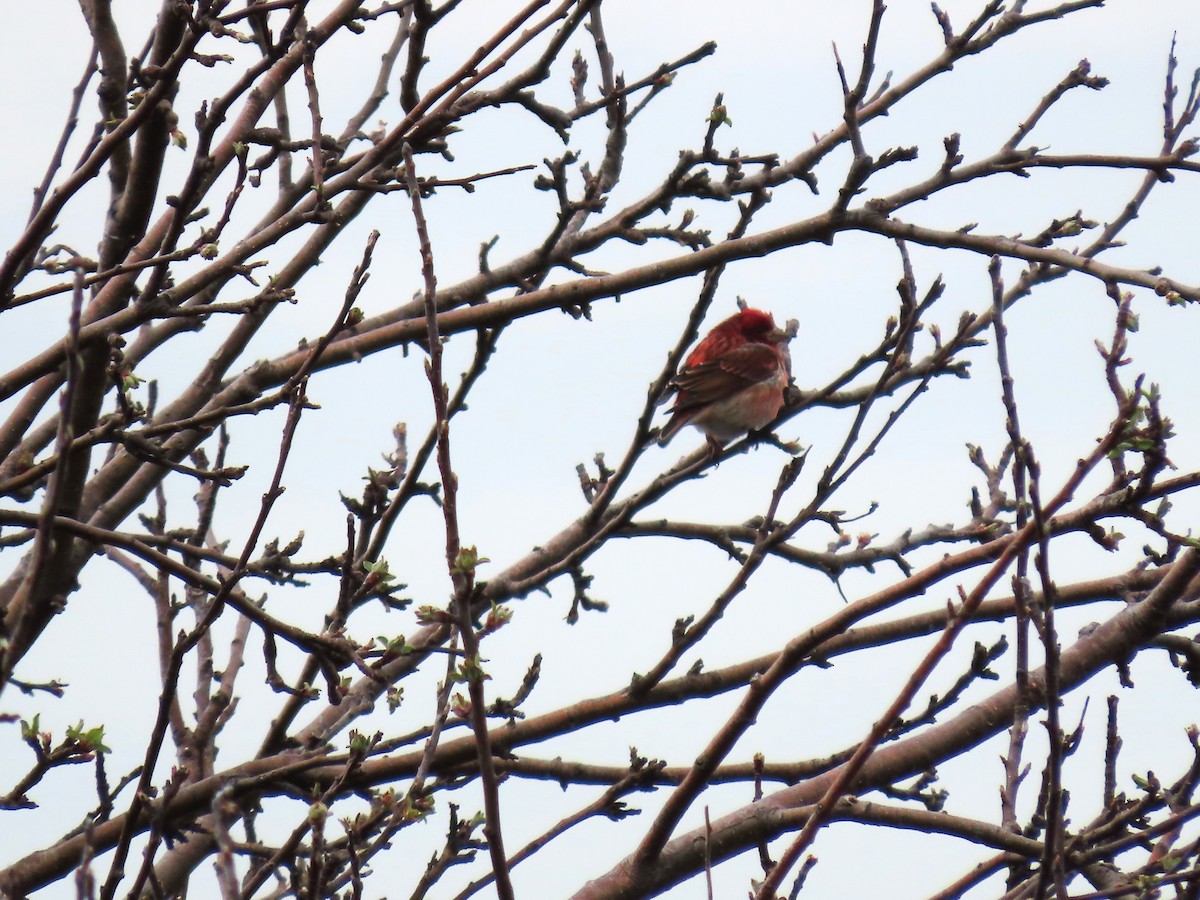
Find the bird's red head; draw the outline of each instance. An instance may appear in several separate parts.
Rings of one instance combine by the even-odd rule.
[[[692,367],[705,363],[734,348],[747,343],[770,344],[786,343],[787,335],[777,328],[770,313],[754,308],[745,308],[718,324],[692,351],[685,363],[685,367]]]
[[[727,321],[735,326],[747,340],[762,343],[770,342],[772,333],[777,331],[772,315],[765,311],[753,308],[747,308],[742,310]]]

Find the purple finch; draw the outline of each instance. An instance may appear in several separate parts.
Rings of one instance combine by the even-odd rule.
[[[659,434],[658,443],[665,446],[682,426],[693,425],[703,432],[714,449],[745,433],[763,428],[776,417],[784,403],[784,393],[790,381],[790,355],[786,345],[791,336],[776,326],[770,313],[747,307],[716,326],[692,351],[670,385],[677,393],[670,419]]]

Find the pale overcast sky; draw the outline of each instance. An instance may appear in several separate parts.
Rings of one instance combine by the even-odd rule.
[[[601,451],[619,459],[651,382],[696,300],[697,278],[595,304],[590,325],[546,316],[507,338],[455,432],[464,538],[502,568],[583,512],[575,466]],[[717,54],[685,70],[630,131],[626,176],[611,202],[614,209],[661,180],[684,147],[698,147],[714,95],[723,90],[732,126],[717,133],[720,146],[792,156],[841,121],[841,100],[830,44],[855,68],[870,3],[764,0],[605,0],[607,35],[619,69],[633,79],[713,38]],[[1059,152],[1156,153],[1161,142],[1162,82],[1172,35],[1177,34],[1183,87],[1200,61],[1200,11],[1193,0],[1119,2],[1036,28],[937,79],[864,133],[871,151],[916,144],[920,157],[871,181],[875,194],[919,180],[942,163],[942,137],[960,131],[966,160],[990,155],[1055,84],[1083,58],[1112,83],[1103,92],[1073,91],[1041,123],[1029,142]],[[618,689],[663,652],[675,619],[704,609],[732,572],[711,548],[670,546],[669,561],[632,541],[610,547],[595,564],[595,590],[613,609],[564,631],[570,585],[521,604],[522,623],[491,638],[496,693],[510,696],[533,653],[554,640],[531,712]],[[378,466],[396,421],[423,435],[432,419],[421,354],[392,352],[315,378],[309,394],[323,408],[306,414],[270,535],[307,528],[306,557],[340,553],[346,528],[336,493],[358,494],[366,466]],[[32,715],[59,730],[81,719],[105,723],[113,751],[109,773],[124,773],[140,759],[156,693],[153,624],[137,588],[113,567],[99,567],[73,603],[86,607],[26,661],[30,678],[61,677],[73,686],[59,704],[6,693],[1,711]],[[900,258],[885,240],[851,235],[729,267],[709,322],[732,313],[738,295],[801,326],[791,350],[801,389],[822,385],[853,361],[893,308]],[[1038,451],[1047,485],[1058,485],[1113,414],[1101,380],[1071,379],[1101,366],[1092,342],[1112,335],[1111,305],[1099,283],[1077,278],[1043,290],[1014,316],[1012,351],[1024,429]],[[888,541],[909,526],[963,519],[972,473],[964,447],[969,440],[999,450],[1003,425],[990,347],[974,355],[977,378],[938,390],[915,407],[863,479],[835,504],[854,514],[881,505],[862,527]],[[0,247],[21,231],[85,59],[90,40],[75,2],[49,0],[0,8],[0,104],[6,125],[0,170]],[[422,287],[407,201],[397,193],[358,221],[298,288],[298,303],[250,347],[243,364],[282,353],[327,329],[370,228],[383,230],[372,279],[359,304],[370,317],[409,299]],[[1103,222],[1119,213],[1139,173],[1036,174],[951,192],[904,212],[907,219],[947,229],[978,221],[980,233],[1031,234],[1078,210]],[[733,757],[771,746],[784,758],[820,756],[860,739],[897,687],[864,660],[840,666],[836,678],[800,678],[779,696]],[[474,273],[480,243],[501,234],[493,259],[518,255],[548,230],[557,207],[522,174],[482,184],[473,195],[443,189],[427,204],[440,284],[451,285]],[[822,835],[806,897],[924,897],[982,857],[975,846],[945,841],[945,865],[913,864],[913,854],[927,852],[923,837],[892,834],[870,847],[881,877],[860,869],[861,826],[839,826]],[[773,650],[798,630],[843,606],[829,581],[773,562],[702,654],[707,668]],[[1134,303],[1145,324],[1130,348],[1139,366],[1163,384],[1179,435],[1175,463],[1196,469],[1200,443],[1194,348],[1200,343],[1197,311],[1172,309],[1145,290]],[[553,753],[622,765],[632,744],[646,755],[688,764],[737,699],[726,696],[696,713],[673,710],[654,722],[629,719],[559,743]],[[1160,191],[1112,260],[1133,267],[1159,265],[1182,282],[1200,283],[1195,224],[1200,182],[1194,175]],[[779,451],[761,447],[667,498],[654,515],[735,523],[762,512],[778,473]],[[514,872],[518,897],[564,897],[620,859],[650,820],[637,825],[596,823],[565,838],[556,857]],[[422,162],[445,177],[544,160],[562,145],[540,124],[498,115],[451,139],[456,162]],[[237,425],[230,462],[253,466],[219,512],[217,530],[238,547],[273,469],[282,410]],[[441,559],[440,512],[431,504],[395,534],[390,558],[417,603],[444,604],[447,589]],[[943,39],[926,2],[894,0],[884,20],[877,69],[899,80],[937,54]],[[921,287],[942,274],[948,295],[932,318],[949,331],[961,313],[988,305],[987,261],[974,255],[912,248]],[[382,47],[344,43],[318,67],[325,117],[333,123],[355,106]],[[81,811],[42,793],[38,811],[2,814],[3,864],[48,843],[77,822]],[[754,226],[762,231],[827,209],[843,174],[845,155],[835,155],[819,167],[820,196],[798,183],[780,189]],[[525,786],[513,809],[538,809],[536,822],[509,812],[507,842],[515,849],[584,800],[551,784]],[[1165,752],[1155,710],[1129,712],[1125,766],[1183,764],[1189,751],[1173,730]],[[26,343],[46,343],[66,327],[39,308],[0,319],[0,355],[13,361]],[[816,412],[788,424],[780,436],[813,448],[806,480],[818,477],[845,416]],[[93,254],[106,186],[102,178],[73,208],[55,239]],[[952,810],[995,809],[996,771],[942,771]],[[428,825],[418,854],[377,862],[395,881],[369,883],[368,896],[408,896],[415,869],[442,840],[441,822]],[[221,762],[254,752],[274,698],[247,696]],[[113,0],[128,54],[137,53],[158,3],[152,0]],[[518,3],[466,0],[459,39],[467,47]],[[380,725],[397,734],[423,721],[432,703],[432,678],[405,687],[410,708]],[[690,431],[639,463],[630,487],[643,484],[702,440]],[[296,621],[316,628],[327,605],[279,590],[272,599]],[[753,859],[717,871],[717,897],[744,897]],[[139,374],[159,379],[168,398],[190,369],[153,356]],[[747,802],[745,786],[715,789],[708,802],[714,818]],[[140,635],[114,671],[107,642],[116,622]],[[598,160],[604,139],[598,122],[577,129],[570,144]],[[455,377],[471,357],[470,335],[447,345],[447,373]],[[588,264],[611,271],[646,251],[608,248]],[[1091,573],[1092,556],[1056,558],[1064,581]],[[705,210],[701,225],[723,235],[732,222],[730,210]],[[197,94],[179,97],[180,129],[191,137]],[[970,634],[931,692],[951,682],[969,653]],[[955,24],[966,21],[982,2],[942,2]],[[879,584],[857,572],[841,585],[851,599]],[[433,44],[430,80],[460,58]],[[195,485],[180,483],[171,499],[183,516]],[[567,101],[567,72],[556,70],[550,91]],[[1082,712],[1082,697],[1070,697],[1063,718],[1072,725]],[[80,136],[92,126],[96,100],[84,99]],[[184,345],[201,355],[217,337],[201,334]],[[1098,740],[1104,708],[1093,701],[1089,724]],[[702,897],[704,885],[693,880],[671,896]],[[79,766],[72,788],[89,792],[90,769]],[[897,673],[924,647],[895,651]],[[393,125],[400,117],[393,95],[379,115]],[[0,574],[8,574],[20,551],[0,552]],[[1096,799],[1079,797],[1078,819],[1094,814]],[[479,801],[473,788],[452,799],[473,810]],[[666,791],[631,800],[654,810]],[[1087,622],[1065,615],[1065,636]],[[1099,741],[1079,766],[1095,767]],[[66,883],[43,896],[71,896]],[[7,733],[3,753],[21,752]],[[682,828],[703,822],[697,807]],[[226,74],[217,66],[210,97]],[[66,160],[79,158],[78,134]],[[479,865],[450,884],[478,876]]]

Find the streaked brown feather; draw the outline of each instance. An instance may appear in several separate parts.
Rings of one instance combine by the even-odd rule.
[[[672,383],[680,393],[680,398],[673,411],[709,404],[726,398],[756,383],[770,379],[778,372],[780,361],[779,355],[773,347],[763,344],[751,343],[732,349],[713,361],[682,370]]]

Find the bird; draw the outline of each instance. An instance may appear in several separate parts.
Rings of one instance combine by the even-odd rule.
[[[690,424],[703,432],[713,454],[736,437],[763,428],[777,416],[785,401],[785,392],[791,380],[791,360],[787,344],[792,335],[777,327],[771,314],[759,309],[746,307],[713,328],[688,355],[682,368],[669,384],[676,396],[667,424],[659,431],[658,444],[665,447],[681,428]]]

